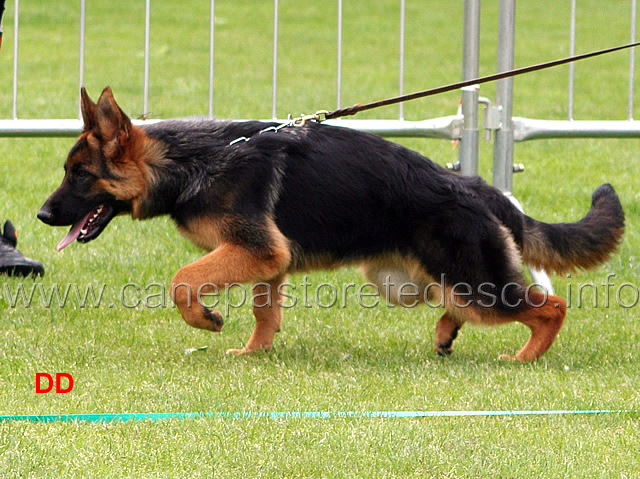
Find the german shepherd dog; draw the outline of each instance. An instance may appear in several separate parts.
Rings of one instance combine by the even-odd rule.
[[[379,286],[389,302],[405,304],[411,300],[439,301],[445,311],[435,327],[435,351],[448,355],[459,329],[466,321],[488,325],[518,321],[531,328],[531,337],[517,354],[505,357],[521,361],[535,360],[549,349],[563,324],[567,308],[564,299],[526,287],[521,262],[558,273],[595,267],[605,261],[618,245],[624,230],[624,213],[614,188],[606,183],[594,191],[590,211],[577,223],[545,224],[522,214],[502,193],[479,178],[455,175],[415,152],[370,134],[311,122],[274,131],[262,131],[277,124],[254,121],[170,120],[142,126],[133,125],[106,87],[96,104],[81,90],[84,130],[66,158],[63,183],[45,202],[37,217],[51,226],[72,225],[59,250],[75,240],[84,244],[98,237],[115,215],[130,214],[134,220],[169,214],[182,235],[207,252],[202,258],[181,268],[173,278],[171,296],[189,326],[219,332],[223,324],[222,314],[203,307],[195,297],[203,285],[222,287],[232,283],[253,283],[255,328],[245,347],[228,352],[247,353],[270,349],[281,324],[282,286],[288,273],[359,263],[367,279]],[[438,281],[443,287],[429,288]]]

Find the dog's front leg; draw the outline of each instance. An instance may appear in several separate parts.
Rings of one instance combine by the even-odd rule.
[[[280,277],[272,281],[257,283],[253,286],[253,311],[256,321],[255,329],[245,347],[241,349],[229,349],[226,353],[237,354],[244,354],[264,350],[268,351],[272,347],[274,336],[280,329],[282,317],[281,303],[282,299],[280,288],[284,281],[284,277]]]
[[[259,283],[254,288],[254,313],[256,317],[256,328],[245,349],[229,351],[235,353],[244,353],[270,348],[276,331],[279,330],[281,317],[279,288],[290,257],[288,252],[277,250],[262,254],[256,253],[236,244],[225,243],[210,253],[196,261],[180,269],[173,278],[171,290],[172,299],[179,309],[185,322],[194,327],[214,331],[222,330],[223,320],[221,313],[210,310],[202,304],[201,296],[212,291],[220,291],[232,283]]]

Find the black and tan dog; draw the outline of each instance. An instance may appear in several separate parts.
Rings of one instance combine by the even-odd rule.
[[[439,354],[448,354],[459,329],[466,321],[492,325],[518,321],[532,329],[531,338],[513,358],[524,362],[538,358],[552,345],[566,314],[566,301],[525,287],[520,262],[560,273],[599,265],[616,249],[624,229],[624,213],[613,187],[603,184],[593,193],[591,210],[579,223],[545,224],[520,213],[502,193],[479,178],[457,176],[414,152],[370,134],[314,123],[261,133],[270,124],[254,121],[178,120],[134,127],[106,88],[96,104],[82,91],[84,131],[67,156],[63,183],[45,203],[37,216],[50,226],[73,225],[58,249],[76,240],[83,243],[97,238],[114,216],[126,213],[139,220],[169,214],[185,237],[208,252],[202,258],[180,269],[173,279],[172,296],[187,324],[216,332],[222,328],[222,314],[200,306],[195,295],[204,284],[223,286],[232,283],[260,283],[254,290],[255,330],[244,348],[231,352],[242,353],[270,348],[281,323],[280,292],[287,273],[359,263],[367,277],[396,301],[409,290],[423,301],[434,301],[425,292],[435,293],[446,311],[436,326],[435,345]],[[428,288],[435,283],[444,284],[442,288]],[[415,286],[401,291],[405,283]],[[244,136],[250,141],[233,141]]]

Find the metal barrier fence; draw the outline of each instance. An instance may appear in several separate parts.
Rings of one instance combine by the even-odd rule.
[[[628,112],[626,120],[573,120],[575,72],[574,64],[569,65],[568,98],[568,120],[555,120],[533,119],[513,116],[513,78],[498,80],[496,87],[496,100],[493,106],[485,98],[485,129],[495,131],[494,142],[493,184],[507,193],[513,190],[513,142],[550,138],[617,138],[640,137],[640,122],[633,120],[635,69],[635,49],[631,48],[629,63]],[[478,115],[477,106],[480,100],[472,88],[462,94],[464,119],[460,155],[460,167],[463,174],[476,174],[478,157],[477,146]],[[515,0],[500,0],[497,54],[498,59],[497,72],[505,71],[514,68],[515,25],[516,21]],[[480,15],[480,0],[465,0],[465,45],[479,45]],[[464,79],[477,77],[479,52],[477,48],[464,47]],[[571,0],[571,12],[569,38],[570,42],[570,55],[575,55],[576,25],[576,0]],[[630,0],[630,41],[635,43],[637,0]]]
[[[81,132],[80,100],[78,98],[78,119],[56,119],[20,120],[18,114],[18,88],[19,76],[18,61],[20,21],[19,16],[19,0],[14,0],[13,48],[14,54],[12,119],[0,119],[0,136],[27,137],[66,136],[75,136]],[[382,136],[403,137],[423,137],[449,139],[459,139],[463,116],[457,115],[420,121],[404,121],[403,105],[400,105],[398,119],[390,120],[340,120],[341,125],[371,132]],[[278,63],[279,14],[279,0],[274,0],[273,34],[272,87],[271,110],[273,120],[277,120]],[[209,91],[208,116],[213,118],[214,110],[215,0],[210,0],[209,37]],[[145,0],[145,25],[143,111],[148,113],[150,43],[150,0]],[[338,109],[341,105],[342,75],[342,21],[343,1],[337,0],[337,55],[336,102]],[[79,69],[78,92],[84,81],[84,73],[86,0],[80,0],[79,59]],[[399,92],[403,93],[404,75],[404,36],[406,21],[405,0],[399,0],[401,13],[399,20],[400,41],[399,50]],[[140,124],[145,121],[136,121]]]
[[[512,190],[513,158],[513,142],[545,138],[619,137],[640,137],[640,124],[632,119],[635,55],[632,48],[630,55],[628,113],[626,121],[578,121],[573,119],[574,69],[570,65],[569,82],[568,120],[562,121],[512,117],[513,78],[497,81],[495,102],[478,96],[477,90],[470,88],[463,89],[461,114],[418,121],[405,121],[403,107],[401,103],[397,119],[381,120],[340,120],[341,125],[371,132],[382,136],[399,137],[422,137],[460,140],[459,161],[462,174],[476,174],[478,154],[478,104],[485,104],[484,129],[494,131],[494,185],[507,192]],[[19,51],[20,29],[20,0],[14,0],[13,43],[13,81],[12,114],[11,119],[0,119],[0,136],[29,137],[54,136],[75,136],[81,131],[80,104],[78,99],[78,119],[53,119],[21,120],[18,115]],[[471,79],[478,76],[480,41],[480,0],[465,0],[464,15],[463,80]],[[497,71],[504,71],[514,67],[515,19],[515,0],[500,0],[499,9]],[[273,0],[273,45],[271,106],[272,120],[277,118],[279,11],[279,0]],[[208,116],[214,116],[215,0],[210,0],[209,13],[209,55]],[[151,11],[150,0],[145,0],[144,65],[143,111],[148,113]],[[336,77],[336,106],[341,108],[342,74],[342,62],[343,0],[337,0]],[[403,94],[405,57],[404,52],[406,17],[406,0],[398,0],[400,5],[399,30],[399,78],[398,93]],[[79,0],[79,59],[78,88],[84,84],[84,75],[86,0]],[[576,0],[571,0],[570,39],[570,55],[575,53]],[[637,0],[631,0],[630,40],[635,42],[636,6]]]

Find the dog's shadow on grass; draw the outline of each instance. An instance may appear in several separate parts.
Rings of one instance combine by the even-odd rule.
[[[461,346],[449,356],[440,356],[434,350],[429,340],[415,340],[411,342],[374,345],[334,338],[326,342],[296,341],[292,342],[285,340],[278,343],[271,350],[242,355],[225,354],[219,343],[209,348],[208,354],[201,356],[206,363],[213,360],[222,364],[245,363],[283,366],[287,368],[305,370],[311,372],[379,371],[381,373],[403,371],[463,371],[472,372],[477,370],[486,373],[514,370],[523,371],[546,371],[567,372],[569,367],[561,355],[550,352],[544,357],[528,364],[500,358],[499,348],[479,351],[480,347],[469,347]],[[595,364],[595,358],[589,357],[583,362],[571,361],[571,370],[592,369]]]
[[[586,344],[571,344],[570,337],[567,344],[561,339],[543,356],[530,364],[499,358],[502,354],[514,355],[529,338],[529,330],[516,323],[498,328],[465,327],[454,344],[454,352],[448,356],[440,356],[435,352],[433,344],[433,321],[407,324],[400,322],[395,329],[374,332],[362,330],[362,323],[355,328],[344,328],[321,321],[300,326],[291,324],[278,334],[271,351],[238,356],[224,353],[227,349],[241,347],[253,325],[249,316],[244,320],[227,322],[221,336],[215,337],[202,357],[205,362],[213,361],[228,364],[239,362],[284,364],[287,368],[315,371],[373,370],[386,371],[409,369],[465,370],[500,371],[508,370],[540,372],[545,371],[563,373],[574,371],[600,369],[610,362],[618,362],[620,357],[608,357],[606,353],[599,354]]]

